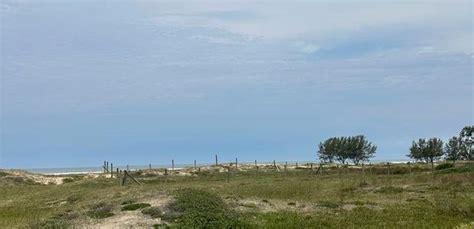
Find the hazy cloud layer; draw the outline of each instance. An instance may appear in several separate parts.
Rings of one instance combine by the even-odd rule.
[[[74,164],[78,158],[84,166],[96,163],[96,157],[133,151],[142,156],[134,163],[148,163],[147,157],[164,164],[170,159],[208,158],[217,151],[231,158],[238,155],[243,160],[263,159],[306,160],[314,158],[316,143],[328,136],[363,133],[379,144],[379,159],[398,159],[403,157],[412,138],[435,136],[448,137],[473,121],[473,60],[472,1],[406,1],[399,3],[392,1],[319,1],[232,1],[133,1],[129,2],[105,1],[55,1],[45,2],[8,0],[1,3],[2,147],[1,166],[48,166]],[[18,160],[26,156],[34,156],[35,160],[24,162]]]

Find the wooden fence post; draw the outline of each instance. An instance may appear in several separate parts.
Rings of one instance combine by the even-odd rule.
[[[126,170],[127,171],[129,171],[129,165],[127,163]]]
[[[216,153],[215,158],[215,165],[218,166],[218,157]]]
[[[152,170],[151,163],[149,165],[149,170]]]
[[[284,169],[285,173],[287,173],[287,166],[288,164],[286,160],[285,162]]]
[[[111,163],[110,166],[110,173],[112,179],[113,177],[113,163]]]
[[[106,171],[109,172],[109,162],[107,160],[106,165]]]
[[[195,159],[194,161],[194,169],[196,169],[197,168],[196,161]]]
[[[230,167],[231,167],[229,163],[229,166],[227,168],[227,182],[229,182],[230,178]]]
[[[238,158],[236,157],[235,162],[235,166],[237,170],[238,167]]]
[[[275,170],[276,170],[276,163],[274,159],[273,161],[273,165]]]
[[[103,171],[105,175],[106,172],[106,161],[104,161],[103,166]]]
[[[174,171],[174,158],[172,161],[172,171]]]
[[[257,167],[257,160],[255,160],[255,167]]]
[[[388,170],[388,175],[391,175],[391,169],[390,162],[387,162]]]

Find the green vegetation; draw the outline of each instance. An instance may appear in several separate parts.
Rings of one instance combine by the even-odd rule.
[[[102,202],[92,206],[91,208],[87,213],[87,214],[89,217],[98,219],[110,217],[114,215],[112,212],[112,210],[113,206],[109,204],[106,204]]]
[[[318,155],[321,161],[332,163],[335,159],[345,165],[347,160],[352,160],[354,164],[358,164],[361,162],[367,161],[375,155],[377,147],[367,140],[365,136],[361,135],[356,136],[344,137],[336,137],[330,138],[322,142],[318,146]]]
[[[176,220],[178,226],[186,228],[240,228],[246,225],[240,220],[238,214],[230,209],[224,201],[216,194],[196,189],[181,189],[176,192],[176,201],[172,203],[169,207],[172,211],[176,212],[177,219]]]
[[[124,211],[132,211],[148,207],[152,206],[151,205],[146,203],[131,203],[133,204],[128,204],[122,207],[121,210]]]
[[[278,172],[270,166],[260,166],[258,173],[250,166],[247,171],[231,169],[229,182],[226,174],[208,170],[201,173],[194,171],[192,175],[151,175],[145,171],[130,174],[136,178],[144,185],[119,186],[116,179],[104,178],[84,178],[59,185],[19,184],[0,186],[0,228],[15,228],[22,227],[37,228],[98,227],[107,222],[121,222],[122,218],[130,220],[129,214],[133,214],[139,223],[160,228],[170,227],[187,228],[191,225],[196,228],[373,228],[453,228],[458,226],[468,228],[473,224],[474,215],[474,166],[472,162],[459,161],[454,167],[439,169],[433,174],[430,167],[424,164],[392,165],[391,171],[400,170],[399,174],[389,173],[386,165],[366,165],[364,172],[360,166],[337,167],[333,166],[324,166],[322,173],[316,175],[307,169],[290,170]],[[122,208],[141,209],[136,211],[122,211]],[[5,174],[0,179],[12,176]]]
[[[148,215],[153,218],[160,218],[164,215],[163,214],[160,208],[158,207],[150,207],[143,209],[141,212],[144,214]]]

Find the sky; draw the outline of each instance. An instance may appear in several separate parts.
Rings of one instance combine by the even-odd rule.
[[[211,163],[217,153],[221,161],[231,161],[238,157],[240,161],[303,161],[316,160],[317,143],[330,137],[363,134],[379,147],[374,160],[404,160],[412,141],[420,138],[437,137],[445,139],[458,134],[462,127],[473,124],[473,19],[473,4],[471,0],[435,1],[274,1],[94,1],[90,0],[46,1],[0,0],[1,20],[1,115],[0,168],[30,168],[100,166],[104,160],[119,164],[169,164],[173,158],[176,163]]]

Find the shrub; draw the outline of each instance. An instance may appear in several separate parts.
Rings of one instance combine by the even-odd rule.
[[[440,170],[452,168],[454,167],[454,164],[450,163],[442,163],[444,164],[440,164],[435,167],[436,170]]]
[[[88,210],[87,214],[89,217],[98,219],[110,217],[114,215],[112,212],[112,208],[113,208],[111,205],[103,203],[98,203],[100,204],[93,205],[89,211]]]
[[[160,208],[156,207],[148,207],[150,208],[146,208],[141,211],[144,214],[149,215],[153,218],[160,218],[162,216],[162,212]]]
[[[204,191],[192,189],[183,189],[177,191],[175,196],[176,201],[169,205],[170,210],[179,213],[176,214],[178,226],[185,228],[240,228],[245,227],[243,221],[239,220],[237,213],[231,210],[220,197],[212,193]]]
[[[121,208],[122,211],[133,211],[138,209],[147,208],[145,207],[149,207],[152,205],[145,203],[134,203],[126,205]]]

